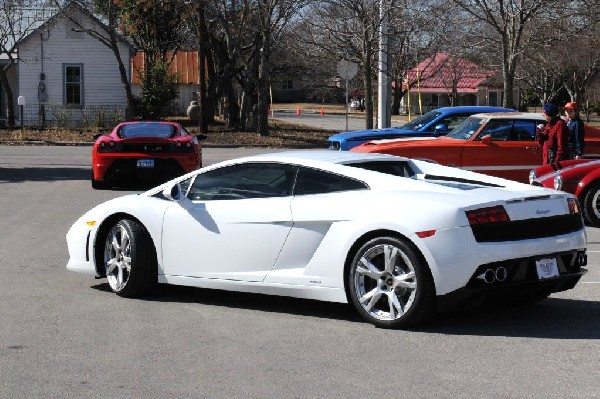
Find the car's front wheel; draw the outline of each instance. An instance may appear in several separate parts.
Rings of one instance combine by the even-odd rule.
[[[583,211],[584,217],[589,224],[595,227],[600,227],[600,182],[595,182],[590,185],[584,197],[583,202]]]
[[[133,297],[141,295],[153,287],[157,280],[157,263],[155,251],[149,234],[139,222],[131,219],[122,219],[111,227],[106,237],[103,255],[106,277],[112,291],[123,297]]]
[[[413,326],[429,319],[435,313],[435,288],[431,273],[427,265],[414,247],[408,242],[391,237],[379,237],[371,240],[360,247],[356,253],[350,265],[348,276],[348,284],[351,301],[361,316],[374,325],[385,328],[401,328]]]

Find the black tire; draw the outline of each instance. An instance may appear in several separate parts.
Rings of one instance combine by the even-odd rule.
[[[116,223],[108,230],[104,245],[103,262],[108,282],[112,291],[123,297],[136,297],[142,295],[156,286],[157,282],[157,261],[156,252],[150,236],[146,230],[139,222],[129,219],[122,219]]]
[[[589,187],[584,196],[583,203],[583,215],[585,219],[591,226],[596,227],[600,227],[600,182],[593,182]]]
[[[91,184],[93,189],[99,190],[103,190],[108,188],[110,187],[109,184],[105,181],[101,181],[95,180],[92,172],[91,180]]]
[[[391,237],[379,237],[369,241],[358,249],[349,266],[347,280],[350,299],[357,311],[364,319],[378,327],[385,328],[407,328],[426,322],[435,314],[435,286],[429,267],[411,243]],[[386,266],[386,256],[389,260]]]

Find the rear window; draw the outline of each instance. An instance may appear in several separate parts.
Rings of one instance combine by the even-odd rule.
[[[150,137],[163,138],[168,138],[173,137],[177,130],[174,125],[157,123],[137,123],[135,124],[129,124],[121,126],[118,131],[119,137],[124,138]]]
[[[410,166],[408,162],[402,161],[371,161],[369,162],[361,162],[346,164],[348,166],[374,171],[390,175],[402,177],[411,177],[415,175],[415,173]]]

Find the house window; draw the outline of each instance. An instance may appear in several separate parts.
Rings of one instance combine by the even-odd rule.
[[[83,65],[68,65],[63,65],[64,97],[64,105],[83,106]]]
[[[293,89],[293,80],[291,79],[285,79],[282,83],[282,89],[285,90],[289,90]]]

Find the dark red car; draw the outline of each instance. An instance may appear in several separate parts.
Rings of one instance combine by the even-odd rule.
[[[600,227],[600,158],[584,158],[580,159],[569,160],[560,162],[560,166],[557,170],[553,165],[546,165],[536,168],[530,172],[530,184],[543,186],[571,193],[577,196],[582,207],[582,214],[589,225],[596,227]]]
[[[138,121],[122,123],[116,126],[110,134],[102,135],[97,138],[92,150],[92,176],[91,181],[93,189],[104,189],[116,184],[132,183],[150,180],[156,180],[165,181],[201,167],[202,157],[199,141],[206,137],[202,135],[194,136],[187,132],[181,124],[175,122]]]

